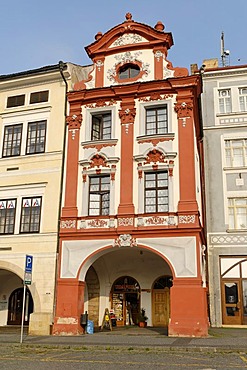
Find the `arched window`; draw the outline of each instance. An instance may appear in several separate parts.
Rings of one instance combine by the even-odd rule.
[[[118,74],[119,79],[124,80],[122,79],[127,79],[137,77],[140,72],[140,67],[138,65],[129,63],[130,64],[125,64],[124,66],[120,67]]]

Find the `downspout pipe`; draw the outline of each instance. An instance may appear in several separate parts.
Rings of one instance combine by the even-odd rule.
[[[67,102],[68,84],[64,74],[64,71],[67,67],[66,63],[62,62],[64,61],[59,61],[58,66],[60,74],[65,84],[65,88],[64,109],[64,132],[63,139],[62,152],[61,173],[60,183],[59,200],[58,214],[57,233],[57,239],[56,256],[55,277],[54,303],[53,308],[53,322],[54,320],[56,308],[56,299],[57,295],[56,291],[57,289],[58,267],[59,246],[60,240],[59,236],[60,230],[60,223],[61,213],[62,203],[63,187],[63,183],[65,159],[66,141],[67,125],[66,119],[67,117]]]

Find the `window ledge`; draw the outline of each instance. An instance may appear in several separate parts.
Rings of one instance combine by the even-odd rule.
[[[226,229],[226,232],[229,233],[247,233],[247,228],[245,229]]]
[[[105,140],[96,140],[92,141],[92,140],[84,142],[81,142],[81,146],[85,149],[91,148],[102,149],[104,147],[112,146],[116,146],[118,139],[109,139]]]
[[[138,136],[136,139],[138,143],[142,144],[143,143],[151,143],[149,142],[156,143],[166,141],[173,141],[175,137],[175,134],[173,133],[165,133],[167,134],[162,134],[144,135]]]
[[[223,167],[224,172],[225,171],[240,172],[245,171],[247,170],[247,166],[237,166],[239,167],[235,166],[237,167]]]
[[[231,116],[242,115],[246,115],[247,113],[247,111],[237,111],[239,112],[235,112],[221,113],[216,113],[216,117],[224,117]]]

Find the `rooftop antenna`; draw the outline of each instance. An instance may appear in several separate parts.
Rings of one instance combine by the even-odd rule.
[[[230,52],[229,50],[225,50],[224,41],[224,32],[222,32],[221,35],[221,59],[222,65],[224,68],[227,64],[227,56],[228,58],[228,66],[230,63],[229,64],[230,59],[229,58]]]

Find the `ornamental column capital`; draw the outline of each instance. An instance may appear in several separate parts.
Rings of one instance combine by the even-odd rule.
[[[67,116],[66,121],[68,125],[69,130],[72,129],[80,129],[82,121],[82,116],[81,114],[75,115],[77,114],[72,114],[74,115]]]

